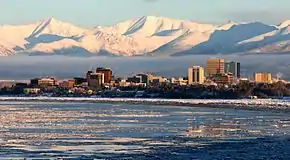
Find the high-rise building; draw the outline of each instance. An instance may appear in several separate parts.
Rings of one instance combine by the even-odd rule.
[[[91,73],[89,76],[88,82],[88,86],[92,88],[94,88],[102,86],[104,83],[104,74],[102,73]]]
[[[206,76],[209,76],[217,74],[223,74],[224,72],[224,59],[208,59],[206,65]]]
[[[204,82],[204,71],[203,67],[199,66],[192,66],[194,67],[190,67],[188,70],[188,84],[203,84]]]
[[[241,74],[240,76],[240,64],[241,63],[232,61],[230,62],[226,62],[225,64],[225,68],[224,66],[225,73],[232,73],[233,75],[234,76],[238,78],[240,78]]]
[[[104,83],[108,83],[107,84],[111,83],[112,71],[111,69],[107,68],[97,68],[96,71],[96,73],[103,73],[104,75]]]
[[[272,74],[270,73],[255,73],[254,78],[255,76],[255,81],[258,83],[272,83]]]

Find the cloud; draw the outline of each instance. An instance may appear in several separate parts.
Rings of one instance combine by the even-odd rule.
[[[290,17],[288,16],[290,13],[289,11],[277,11],[261,10],[249,10],[247,11],[236,11],[224,12],[222,15],[223,18],[227,18],[228,20],[241,21],[259,21],[272,24],[277,24],[285,20],[290,19]]]

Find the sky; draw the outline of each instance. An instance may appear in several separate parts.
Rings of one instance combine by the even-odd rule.
[[[19,24],[28,23],[53,17],[60,20],[83,26],[91,27],[99,25],[111,25],[123,21],[147,15],[159,16],[171,18],[192,20],[198,22],[220,24],[225,23],[230,20],[238,22],[249,21],[261,21],[270,24],[277,24],[287,19],[290,19],[290,11],[288,8],[290,5],[290,0],[0,0],[1,4],[0,9],[0,24]]]

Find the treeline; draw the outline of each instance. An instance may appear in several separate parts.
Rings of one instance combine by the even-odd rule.
[[[275,83],[271,84],[243,83],[236,85],[228,85],[230,86],[222,85],[218,86],[210,85],[191,85],[185,86],[172,84],[168,83],[156,85],[150,85],[146,87],[142,86],[135,86],[119,87],[112,89],[104,88],[100,88],[96,91],[93,92],[94,95],[98,95],[104,97],[136,97],[137,94],[141,98],[161,98],[184,99],[223,99],[232,99],[247,98],[253,96],[260,98],[277,98],[285,96],[290,96],[290,85],[279,81]],[[82,92],[70,93],[68,89],[61,88],[57,87],[46,87],[42,89],[42,93],[50,93],[54,96],[89,96],[92,94],[87,94],[85,88]],[[15,87],[9,88],[5,87],[0,89],[0,95],[16,95],[23,94],[23,89]],[[141,94],[138,94],[138,90],[142,92]]]
[[[159,98],[180,98],[184,99],[193,98],[216,98],[229,99],[246,98],[252,96],[256,96],[259,98],[269,98],[276,97],[290,96],[290,84],[286,84],[282,82],[276,82],[278,83],[268,84],[246,83],[241,83],[238,85],[224,86],[226,85],[218,86],[195,85],[187,86],[183,86],[171,84],[165,84],[153,86],[145,87],[121,87],[120,90],[126,91],[133,90],[133,89],[145,92],[144,96],[147,97],[153,94]]]

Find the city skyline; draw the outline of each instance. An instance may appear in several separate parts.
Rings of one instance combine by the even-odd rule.
[[[185,19],[203,23],[225,23],[229,20],[240,22],[247,21],[261,21],[270,24],[276,24],[288,19],[289,12],[286,7],[290,2],[285,0],[280,0],[280,3],[268,0],[257,0],[253,2],[249,0],[231,2],[230,0],[213,1],[209,0],[204,1],[198,0],[199,1],[182,0],[178,1],[172,0],[129,0],[117,1],[109,0],[105,1],[101,0],[90,0],[82,1],[66,0],[58,1],[54,0],[48,1],[26,0],[28,1],[5,0],[1,5],[4,6],[0,12],[0,24],[18,24],[29,23],[40,20],[46,19],[50,17],[55,17],[63,21],[74,23],[78,25],[90,27],[98,25],[111,25],[126,20],[148,15],[158,16],[179,19]],[[207,7],[210,3],[211,7]],[[109,11],[114,11],[113,13]]]

